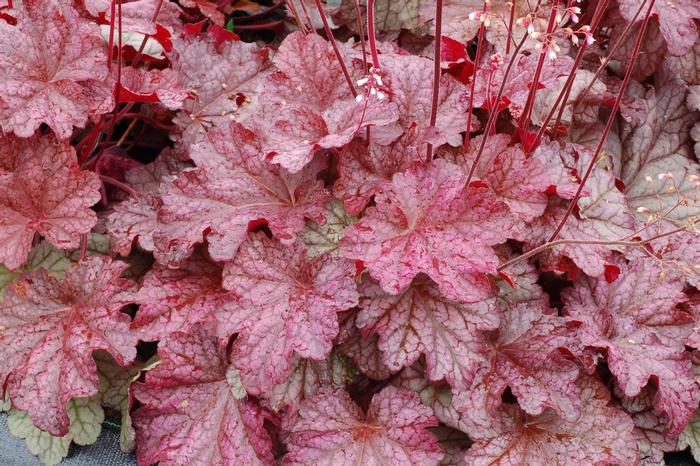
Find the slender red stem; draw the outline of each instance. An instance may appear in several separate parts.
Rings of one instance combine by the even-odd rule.
[[[511,0],[511,6],[508,25],[506,45],[505,53],[507,56],[510,52],[511,43],[515,12],[515,1]],[[483,12],[486,8],[486,2],[484,2]]]
[[[110,10],[110,28],[108,48],[108,70],[111,74],[113,58],[114,36],[116,20],[115,14],[116,8],[116,0],[112,0]]]
[[[133,188],[126,184],[120,181],[108,176],[99,174],[101,180],[105,183],[112,185],[126,192],[132,196],[136,197],[139,195]]]
[[[558,126],[570,94],[576,74],[589,43],[585,40],[581,45],[577,54],[574,64],[564,85],[555,103],[545,119],[542,123],[539,130],[535,141],[539,141],[548,125],[548,124],[557,108],[559,107],[559,112],[554,126],[555,130]],[[609,0],[601,0],[597,5],[590,27],[592,33],[596,30],[599,22],[602,17]],[[559,106],[562,101],[564,101],[560,108]]]
[[[358,30],[361,43],[363,59],[364,71],[365,74],[368,74],[367,56],[366,44],[364,28],[361,16],[361,12],[359,2],[359,0],[354,0],[354,5]]]
[[[234,29],[239,30],[270,30],[274,29],[279,28],[284,25],[284,20],[274,20],[276,21],[265,22],[267,23],[245,24],[238,24],[234,25]]]
[[[80,244],[80,253],[79,260],[82,260],[86,258],[87,254],[88,233],[86,233],[81,235]]]
[[[491,131],[491,129],[494,125],[498,113],[497,109],[510,73],[517,57],[528,36],[524,35],[514,51],[509,61],[496,97],[493,111],[490,112],[485,131],[482,137],[480,146],[469,172],[465,186],[469,186],[470,183],[482,154]]]
[[[434,49],[434,71],[433,82],[432,101],[429,127],[435,127],[436,125],[440,87],[441,69],[441,42],[442,18],[443,0],[436,0],[435,44]],[[429,142],[427,145],[427,160],[431,161],[433,157],[433,145]]]
[[[119,8],[118,12],[119,20],[118,78],[115,99],[115,110],[112,116],[106,124],[102,122],[94,128],[95,134],[91,135],[92,142],[89,147],[89,152],[87,149],[81,153],[80,160],[81,165],[84,165],[88,157],[96,148],[105,126],[108,128],[108,134],[106,141],[110,140],[112,136],[116,122],[122,115],[127,112],[133,107],[133,103],[128,103],[123,110],[117,111],[119,104],[119,96],[121,77],[122,55],[121,12],[121,0],[119,0]],[[142,41],[138,50],[131,64],[134,68],[137,65],[141,57],[149,36],[147,34]],[[157,18],[162,7],[163,0],[159,0],[152,16],[152,22],[156,22]],[[82,140],[76,147],[84,145]],[[114,47],[110,42],[110,51]],[[112,0],[114,6],[117,0]],[[112,21],[115,16],[113,11],[112,16]],[[111,57],[110,59],[110,71],[111,69]],[[101,152],[96,157],[100,157]],[[110,34],[110,40],[113,35]]]
[[[631,21],[626,25],[622,33],[614,45],[610,50],[605,58],[601,63],[586,87],[577,97],[571,112],[575,112],[580,102],[582,102],[585,97],[615,54],[631,30],[632,26],[636,24],[636,20],[641,13],[645,5],[647,0],[643,0]]]
[[[546,55],[552,39],[552,33],[554,30],[556,23],[555,21],[559,0],[554,0],[551,8],[549,20],[545,37],[542,46],[535,71],[526,102],[522,112],[518,126],[521,129],[526,130],[529,126],[530,115],[533,105],[542,69]]]
[[[593,156],[581,181],[573,199],[571,199],[567,210],[548,242],[554,241],[558,236],[562,230],[566,222],[571,215],[579,199],[603,146],[614,121],[622,99],[630,81],[632,74],[641,45],[651,14],[655,0],[651,0],[635,43],[634,49],[626,70],[624,78],[602,134]]]
[[[471,127],[473,116],[473,104],[476,81],[478,77],[478,71],[481,65],[481,59],[483,48],[485,29],[483,22],[482,22],[479,29],[477,47],[474,65],[474,69],[470,86],[469,102],[468,106],[467,117],[466,132],[463,146],[468,149],[469,148],[470,140]],[[482,7],[482,14],[485,14],[487,10],[487,4],[484,0]]]
[[[315,0],[316,6],[323,23],[324,29],[326,33],[327,37],[331,44],[342,71],[353,97],[357,97],[357,93],[349,73],[345,62],[343,58],[328,22],[326,15],[320,0]]]
[[[302,20],[296,8],[291,0],[286,0],[286,4],[287,8],[292,14],[295,19],[300,30],[305,36],[309,32],[306,26]]]
[[[299,3],[301,4],[302,10],[304,14],[305,18],[308,23],[309,29],[314,31],[315,33],[315,27],[309,13],[304,0],[301,0]]]
[[[117,83],[115,97],[115,108],[118,108],[119,104],[120,96],[121,80],[123,63],[122,42],[122,0],[118,0],[118,39],[117,62]]]
[[[368,0],[367,5],[367,27],[370,50],[373,66],[376,70],[380,70],[380,65],[376,43],[376,37],[374,19],[374,14],[375,0]]]

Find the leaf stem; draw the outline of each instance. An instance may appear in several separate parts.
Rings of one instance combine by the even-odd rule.
[[[509,61],[495,100],[494,109],[490,112],[485,131],[480,144],[477,154],[471,167],[466,181],[465,186],[469,186],[481,156],[483,152],[489,135],[499,112],[497,111],[499,104],[501,98],[511,70],[519,53],[527,38],[527,35],[523,35],[523,37],[516,47]]]
[[[326,15],[320,0],[315,0],[316,7],[322,20],[324,29],[326,33],[327,37],[331,44],[344,76],[347,82],[353,97],[357,97],[357,92],[350,76],[345,62],[343,58],[328,22]]]
[[[435,28],[434,63],[433,89],[432,94],[432,101],[429,127],[435,127],[436,125],[440,87],[441,69],[441,40],[442,20],[443,0],[436,0],[436,11],[435,15],[436,19]],[[432,143],[427,143],[427,159],[429,163],[433,157],[433,147]]]
[[[576,74],[589,43],[585,40],[580,47],[569,75],[563,87],[550,111],[545,119],[541,124],[537,135],[534,141],[539,141],[552,118],[558,106],[559,110],[555,123],[554,128],[558,128],[576,76]],[[599,22],[602,17],[609,0],[602,0],[597,4],[591,24],[591,34],[596,30]]]
[[[268,30],[278,28],[284,24],[284,20],[274,20],[272,21],[263,23],[245,24],[238,24],[234,25],[234,29],[241,30]]]
[[[641,240],[586,240],[564,239],[549,241],[498,266],[496,271],[501,271],[551,248],[561,245],[569,244],[588,245],[615,245],[620,246],[643,247],[650,242],[687,230],[688,226],[685,226]],[[691,223],[691,226],[700,222],[700,218]]]
[[[299,3],[301,5],[305,18],[308,23],[308,24],[310,31],[316,31],[316,29],[309,13],[304,0],[300,0]]]
[[[483,49],[484,36],[485,32],[485,27],[483,22],[481,22],[479,27],[477,47],[474,64],[474,68],[472,78],[470,85],[469,103],[468,106],[466,130],[465,139],[463,145],[466,149],[469,149],[470,140],[471,126],[473,115],[473,102],[476,82],[478,75],[478,71],[481,64],[481,57]],[[486,14],[487,8],[487,3],[485,0],[482,5],[482,14]]]
[[[103,182],[119,188],[120,189],[137,198],[139,195],[133,188],[126,184],[120,181],[108,176],[100,174],[99,177]]]
[[[288,10],[291,11],[292,15],[295,19],[300,30],[304,35],[308,34],[309,32],[305,24],[302,20],[296,8],[291,0],[286,0],[285,2]]]
[[[557,238],[574,209],[578,201],[595,164],[611,128],[620,105],[622,99],[630,81],[635,64],[641,45],[642,40],[651,15],[655,0],[651,0],[635,43],[633,53],[628,64],[624,79],[618,93],[604,129],[593,156],[581,181],[573,199],[571,199],[569,206],[564,216],[553,233],[548,242],[552,242]]]
[[[556,22],[557,11],[559,0],[554,0],[551,8],[549,20],[546,32],[539,55],[537,64],[526,102],[522,112],[518,126],[522,130],[527,130],[529,126],[531,110],[534,105],[535,96],[539,86],[539,80],[548,48],[552,45],[549,43],[553,40],[552,35],[555,28]],[[528,37],[526,32],[525,37]]]
[[[510,54],[510,49],[511,45],[513,28],[514,23],[515,9],[515,1],[511,0],[511,5],[508,25],[507,30],[506,48],[505,51],[506,55]],[[483,12],[487,11],[486,10],[486,2],[484,2]]]
[[[600,75],[614,56],[618,49],[622,44],[624,40],[631,30],[646,3],[647,0],[643,0],[640,5],[633,18],[626,26],[622,33],[612,48],[603,60],[586,87],[577,97],[572,107],[572,112],[576,112],[575,111],[588,93]],[[554,126],[558,125],[559,118]]]
[[[368,0],[367,5],[367,27],[370,50],[372,58],[373,67],[376,71],[380,71],[380,65],[376,43],[375,23],[374,14],[375,0]]]
[[[359,0],[354,0],[354,5],[358,30],[361,43],[363,59],[364,74],[368,74],[367,51],[365,35],[364,28],[361,16],[361,12],[359,2]]]

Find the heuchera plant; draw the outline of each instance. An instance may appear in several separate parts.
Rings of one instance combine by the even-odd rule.
[[[45,465],[59,464],[71,446],[96,442],[106,416],[121,425],[121,448],[135,451],[139,465],[545,465],[663,465],[665,453],[688,448],[700,462],[700,164],[700,4],[695,0],[341,0],[250,1],[246,0],[5,0],[0,5],[0,378],[9,428]]]

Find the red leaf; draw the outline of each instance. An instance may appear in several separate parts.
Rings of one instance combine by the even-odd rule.
[[[97,26],[82,19],[70,5],[58,2],[43,2],[35,6],[18,6],[16,27],[0,20],[0,93],[3,103],[0,107],[0,126],[7,134],[12,132],[21,137],[31,137],[43,122],[47,125],[63,140],[71,136],[74,127],[84,127],[90,117],[96,117],[111,110],[113,104],[110,84],[104,82],[107,75],[107,63]]]
[[[365,415],[344,390],[322,390],[315,396],[303,402],[299,412],[299,419],[292,428],[289,440],[289,452],[284,459],[284,465],[299,466],[313,464],[396,464],[436,466],[444,454],[434,435],[425,428],[439,424],[430,409],[421,404],[416,394],[389,386],[374,396],[368,411]]]
[[[162,342],[158,350],[163,362],[147,373],[145,382],[134,386],[135,397],[143,404],[133,413],[133,421],[136,428],[137,456],[139,464],[159,464],[163,466],[190,465],[194,466],[235,464],[258,465],[274,465],[271,440],[263,424],[269,415],[252,400],[247,399],[235,369],[228,364],[225,346],[205,326],[196,326],[186,333],[176,333]]]
[[[243,384],[251,394],[264,394],[277,384],[284,381],[289,374],[293,355],[318,360],[326,358],[330,352],[333,340],[338,332],[337,313],[355,306],[358,302],[353,263],[342,258],[325,255],[312,259],[306,257],[301,243],[286,247],[258,232],[244,242],[234,260],[226,264],[223,273],[223,287],[239,294],[239,305],[217,313],[221,334],[228,336],[234,333],[239,334],[232,347],[232,363],[240,370]]]
[[[97,217],[90,207],[100,200],[100,180],[94,173],[80,170],[73,148],[67,142],[59,142],[52,136],[38,136],[17,141],[14,149],[18,150],[13,170],[9,172],[0,171],[0,263],[13,270],[24,264],[36,233],[44,236],[48,242],[61,249],[77,248],[82,234],[88,233],[96,223]]]
[[[233,41],[239,41],[240,37],[235,33],[215,24],[211,25],[207,28],[207,33],[211,35],[214,39],[216,46],[219,47],[226,42]]]
[[[604,269],[604,275],[605,279],[608,283],[612,283],[617,280],[619,276],[621,271],[619,267],[615,265],[611,264],[605,264]]]
[[[121,366],[129,364],[135,358],[137,337],[129,333],[129,316],[120,312],[121,308],[130,302],[127,297],[135,285],[132,281],[119,278],[128,265],[103,257],[90,257],[80,262],[66,272],[62,283],[43,269],[27,274],[4,290],[4,299],[0,305],[0,352],[3,362],[0,372],[0,380],[6,381],[13,404],[19,409],[28,411],[33,423],[39,428],[55,436],[65,435],[69,428],[69,419],[65,406],[71,398],[93,396],[100,386],[92,353],[97,350],[107,350]]]
[[[370,273],[388,293],[397,294],[404,290],[418,273],[425,273],[433,279],[446,297],[467,302],[476,302],[491,296],[491,284],[487,274],[495,274],[499,261],[490,246],[505,241],[509,224],[506,206],[495,200],[482,188],[465,188],[466,176],[459,167],[441,160],[435,160],[429,165],[413,165],[406,172],[395,174],[390,184],[384,185],[381,193],[376,196],[376,207],[370,207],[359,222],[346,228],[340,249],[347,258],[363,260]]]
[[[511,288],[515,288],[515,283],[512,277],[511,277],[507,274],[501,271],[497,271],[497,275],[505,281],[506,281]]]
[[[190,155],[199,167],[183,171],[175,178],[161,185],[163,205],[158,214],[158,226],[154,236],[156,248],[155,254],[159,261],[173,265],[178,264],[191,253],[195,245],[207,239],[209,253],[214,260],[225,261],[233,259],[240,243],[245,239],[249,222],[265,219],[276,238],[286,244],[293,244],[297,233],[303,229],[305,217],[323,222],[326,202],[330,196],[317,177],[318,173],[325,168],[325,161],[318,159],[299,173],[290,176],[285,170],[262,159],[259,143],[255,135],[234,122],[230,127],[211,131],[201,143],[193,146]]]
[[[182,38],[188,38],[192,36],[196,36],[202,33],[204,27],[207,23],[207,19],[205,19],[195,23],[187,23],[183,25],[183,29]]]
[[[17,23],[17,18],[7,13],[1,12],[0,13],[0,20],[4,21],[10,25],[15,26]]]
[[[481,180],[473,180],[475,181],[471,181],[468,185],[469,188],[488,188],[489,186],[485,181]]]

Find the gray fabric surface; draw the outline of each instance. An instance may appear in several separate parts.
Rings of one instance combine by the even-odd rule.
[[[135,455],[123,453],[119,448],[119,431],[113,427],[104,424],[102,433],[96,443],[90,446],[82,447],[72,446],[68,457],[59,466],[136,466]],[[0,416],[0,466],[42,466],[37,458],[28,451],[23,440],[16,438],[9,434],[7,427],[7,416],[3,412]]]

